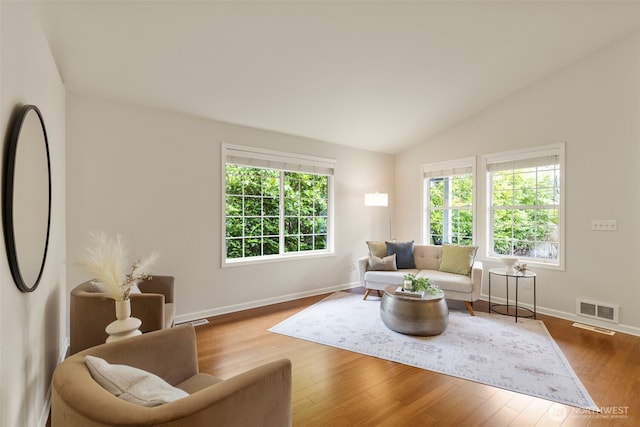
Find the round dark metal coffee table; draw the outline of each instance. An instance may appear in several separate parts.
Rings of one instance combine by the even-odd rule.
[[[431,336],[440,334],[445,330],[448,325],[448,318],[449,310],[442,292],[438,294],[424,298],[414,296],[404,295],[400,292],[396,292],[397,286],[390,286],[385,288],[380,307],[380,313],[383,323],[390,329],[397,332],[410,335],[427,336]]]

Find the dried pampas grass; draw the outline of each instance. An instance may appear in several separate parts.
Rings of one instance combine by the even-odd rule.
[[[146,258],[134,262],[129,273],[125,273],[127,253],[121,235],[117,235],[115,239],[110,237],[104,232],[91,232],[90,234],[95,243],[94,248],[87,248],[88,256],[84,258],[79,259],[78,264],[91,274],[102,292],[106,293],[108,297],[118,301],[123,301],[128,299],[132,288],[138,281],[151,279],[151,269],[159,258],[159,252],[154,252]]]

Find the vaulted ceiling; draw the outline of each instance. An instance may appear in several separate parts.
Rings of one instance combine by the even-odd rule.
[[[213,1],[47,1],[39,4],[43,27],[67,89],[71,92],[89,94],[223,121],[393,154],[434,134],[637,29],[640,21],[640,2],[593,1],[423,1],[349,1],[229,2]]]

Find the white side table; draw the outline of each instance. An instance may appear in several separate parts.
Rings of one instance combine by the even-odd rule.
[[[526,270],[522,272],[507,272],[505,268],[494,268],[489,270],[489,296],[489,313],[494,312],[500,314],[514,316],[517,323],[519,317],[533,318],[536,319],[536,273],[529,270]],[[533,311],[525,307],[518,307],[518,294],[519,280],[522,279],[533,279]],[[506,293],[506,304],[491,304],[491,283],[492,275],[501,276],[505,277]],[[513,305],[509,304],[509,278],[515,278],[515,299]],[[519,315],[518,312],[520,309],[529,313],[528,315]],[[506,312],[496,310],[497,307],[502,307],[506,308]],[[512,314],[509,309],[514,309]]]

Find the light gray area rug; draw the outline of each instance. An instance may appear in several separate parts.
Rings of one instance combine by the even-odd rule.
[[[513,317],[476,312],[476,316],[470,316],[467,311],[450,311],[448,327],[442,335],[431,337],[417,337],[400,334],[390,330],[383,324],[379,314],[379,300],[362,300],[362,295],[341,292],[337,292],[269,329],[269,331],[380,358],[509,390],[577,407],[598,411],[597,407],[541,320],[520,319],[516,325]]]

